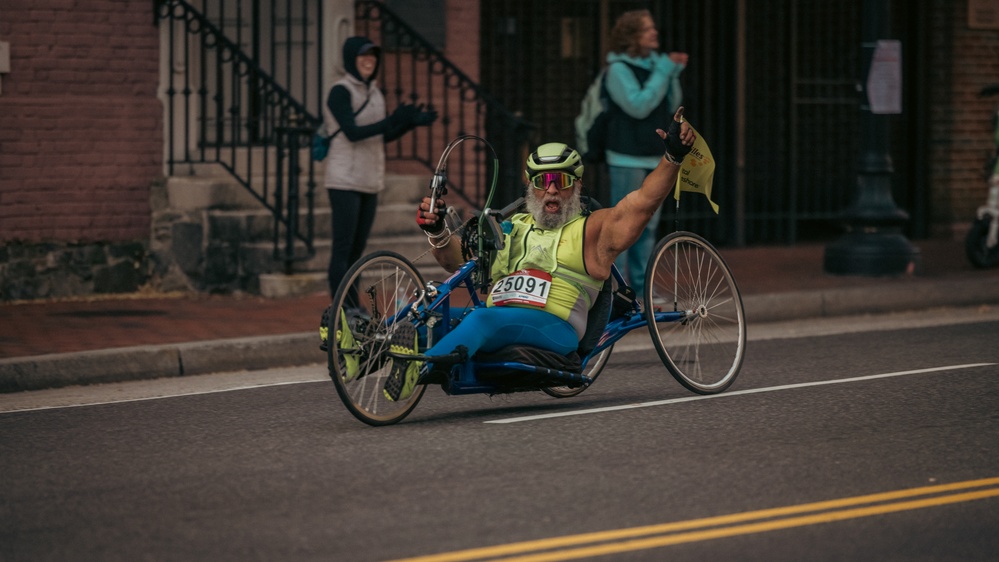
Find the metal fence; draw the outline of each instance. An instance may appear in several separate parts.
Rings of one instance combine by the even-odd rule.
[[[275,258],[290,263],[314,256],[314,202],[317,168],[308,155],[309,133],[318,126],[326,93],[322,78],[328,64],[324,61],[323,2],[312,0],[153,0],[155,20],[163,31],[169,76],[164,88],[167,101],[167,162],[169,174],[193,173],[195,164],[220,165],[275,216]],[[390,110],[402,103],[423,103],[439,111],[439,121],[387,145],[387,159],[414,163],[424,173],[435,168],[440,153],[450,140],[467,134],[484,138],[496,152],[500,160],[498,205],[514,199],[519,188],[520,164],[531,125],[505,109],[426,40],[379,1],[361,0],[355,3],[356,31],[385,46],[381,84]],[[451,191],[473,208],[483,205],[489,180],[494,177],[492,152],[482,143],[463,143],[450,160],[448,175]]]
[[[275,259],[283,260],[289,270],[292,262],[313,257],[315,169],[312,160],[296,146],[307,146],[310,133],[316,126],[316,117],[307,110],[308,93],[319,91],[309,83],[322,62],[318,49],[306,47],[322,44],[321,28],[314,23],[322,18],[320,2],[286,2],[284,12],[278,12],[275,3],[269,3],[270,14],[260,14],[261,1],[246,2],[206,0],[201,7],[183,0],[154,0],[154,15],[166,38],[168,80],[164,88],[167,100],[166,140],[168,173],[174,175],[185,169],[193,175],[195,165],[220,165],[274,215]],[[275,78],[274,71],[289,66],[281,81]]]
[[[669,1],[586,0],[564,3],[511,0],[500,3],[482,3],[483,82],[491,91],[540,127],[541,138],[573,141],[572,123],[591,78],[605,63],[601,38],[625,9],[649,8],[659,29],[661,50],[689,52],[691,62],[681,76],[687,117],[707,141],[717,162],[713,198],[722,208],[717,216],[700,196],[681,197],[679,227],[697,231],[720,245],[785,244],[834,238],[840,231],[840,217],[856,192],[859,104],[858,90],[861,0],[828,1],[820,0],[707,0],[691,3]],[[922,4],[890,0],[900,14],[893,24],[914,43],[912,15],[923,9]],[[672,199],[665,206],[659,232],[672,231],[677,215]],[[600,169],[587,169],[588,187],[601,188]],[[896,170],[902,189],[915,189],[900,172]],[[912,153],[911,146],[893,147],[893,155]],[[916,143],[914,133],[904,141]]]

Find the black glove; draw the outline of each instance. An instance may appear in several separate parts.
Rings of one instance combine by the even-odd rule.
[[[439,113],[435,110],[425,110],[425,104],[421,104],[416,106],[412,121],[413,126],[423,126],[428,125],[436,121]]]
[[[667,136],[662,139],[665,149],[664,157],[670,162],[677,164],[681,163],[686,155],[691,151],[692,147],[683,144],[680,137],[680,130],[681,122],[673,119],[667,132]]]
[[[405,127],[411,123],[418,109],[412,104],[404,103],[395,109],[391,117],[392,121],[400,126]]]
[[[416,221],[419,227],[427,233],[435,235],[440,233],[444,230],[445,224],[444,220],[445,210],[445,202],[441,199],[436,199],[436,205],[437,209],[435,213],[437,216],[436,221],[429,223],[428,221],[433,219],[424,218],[429,211],[422,210],[422,201],[418,207],[416,215]]]

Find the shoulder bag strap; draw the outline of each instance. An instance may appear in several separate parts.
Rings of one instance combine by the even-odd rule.
[[[356,117],[367,105],[370,100],[370,95],[362,105],[353,115]],[[332,138],[336,136],[343,128],[339,128],[339,129],[327,137],[327,140],[332,140]]]

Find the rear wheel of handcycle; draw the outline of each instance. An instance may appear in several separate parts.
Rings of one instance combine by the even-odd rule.
[[[582,373],[585,376],[594,381],[607,363],[613,349],[613,345],[607,348],[588,362]],[[543,392],[555,398],[567,398],[575,396],[586,390],[589,386],[580,386],[574,387],[566,386],[542,387]]]
[[[687,389],[699,394],[721,393],[733,383],[741,367],[746,347],[746,324],[742,299],[730,270],[718,252],[708,241],[696,234],[682,231],[673,233],[659,241],[650,257],[646,274],[645,313],[654,345],[662,361],[674,378]],[[656,312],[684,312],[682,319],[656,322]]]
[[[382,251],[366,255],[349,269],[335,295],[329,316],[328,369],[339,396],[350,412],[361,421],[374,426],[389,425],[400,421],[412,411],[423,396],[425,385],[418,385],[409,397],[395,401],[389,399],[383,389],[392,368],[392,358],[387,354],[390,344],[408,343],[414,352],[422,352],[431,345],[429,331],[421,330],[419,337],[393,338],[400,329],[412,334],[412,321],[408,318],[395,322],[398,313],[411,305],[424,286],[424,281],[410,261],[394,252]],[[410,338],[419,339],[418,345]]]

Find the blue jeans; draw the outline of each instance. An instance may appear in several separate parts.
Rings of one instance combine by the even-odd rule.
[[[627,250],[618,256],[615,263],[629,284],[636,292],[638,298],[644,298],[645,276],[648,259],[652,252],[657,238],[657,234],[661,211],[661,207],[655,213],[638,240]],[[652,171],[644,169],[608,166],[610,186],[611,205],[616,205],[629,193],[639,188],[646,177]]]

